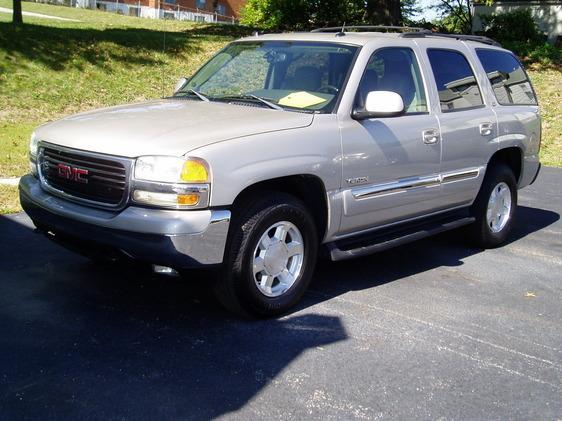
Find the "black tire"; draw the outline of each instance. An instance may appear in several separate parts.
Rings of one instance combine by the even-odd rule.
[[[517,186],[515,177],[512,170],[506,164],[496,164],[488,168],[488,169],[477,197],[471,208],[471,213],[476,219],[475,223],[469,227],[469,234],[474,245],[481,248],[494,248],[499,246],[506,242],[513,228],[516,214],[517,204]],[[499,183],[505,183],[508,187],[510,191],[511,201],[511,207],[507,221],[503,227],[495,233],[488,221],[487,216],[488,204],[493,191],[501,184]]]
[[[316,227],[313,219],[305,205],[295,197],[285,193],[271,192],[252,197],[237,209],[233,209],[233,217],[226,249],[223,269],[215,285],[215,294],[220,303],[228,310],[246,317],[270,317],[284,313],[299,301],[309,285],[315,266],[319,242]],[[258,287],[253,269],[254,252],[263,234],[273,225],[283,221],[288,221],[298,228],[303,240],[304,256],[300,273],[291,287],[278,297],[269,297],[263,294]]]

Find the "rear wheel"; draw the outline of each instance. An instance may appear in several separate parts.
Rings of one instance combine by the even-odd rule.
[[[230,231],[223,272],[215,288],[217,297],[227,309],[246,316],[269,317],[285,312],[299,301],[309,284],[315,265],[318,246],[318,239],[315,224],[307,208],[295,197],[282,193],[271,193],[259,198],[253,198],[247,210],[235,209],[232,227]]]
[[[472,238],[475,245],[484,248],[491,248],[496,247],[504,243],[512,230],[517,206],[517,187],[515,178],[511,169],[503,163],[489,168],[484,180],[480,191],[471,209],[471,211],[476,220],[471,229]]]

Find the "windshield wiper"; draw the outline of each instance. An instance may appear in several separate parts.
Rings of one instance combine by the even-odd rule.
[[[206,96],[203,94],[199,92],[194,89],[188,89],[188,93],[189,92],[195,95],[200,99],[205,102],[210,102],[210,99]]]
[[[189,89],[184,91],[179,91],[171,98],[176,97],[180,97],[182,93],[183,94],[190,94],[194,95],[204,102],[210,102],[210,100],[208,97],[201,93],[193,89]]]
[[[283,107],[258,96],[252,94],[246,95],[261,102],[266,105],[272,109],[283,111],[284,109]]]
[[[230,99],[237,100],[235,99],[244,100],[253,99],[258,101],[262,103],[272,109],[283,111],[284,109],[283,107],[256,95],[250,94],[242,94],[240,95],[225,96],[220,98],[221,99]]]

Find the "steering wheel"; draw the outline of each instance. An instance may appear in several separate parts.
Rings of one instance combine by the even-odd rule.
[[[318,90],[318,92],[326,93],[336,95],[339,93],[339,89],[336,87],[332,85],[325,85]]]

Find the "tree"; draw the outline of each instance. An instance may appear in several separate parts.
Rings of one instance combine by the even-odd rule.
[[[313,0],[309,2],[311,22],[314,27],[339,26],[344,24],[351,25],[361,23],[364,12],[364,0]]]
[[[437,6],[434,6],[441,15],[441,24],[448,32],[463,33],[472,33],[473,20],[473,16],[471,4],[474,2],[478,2],[490,5],[495,1],[493,0],[438,0]]]
[[[472,22],[473,18],[469,0],[439,0],[438,4],[435,7],[441,15],[442,19],[441,23],[449,32],[462,33],[472,33]]]
[[[22,12],[21,0],[13,0],[13,24],[18,25],[22,24],[23,23]]]
[[[402,23],[401,8],[401,4],[400,0],[366,0],[366,7],[364,19],[366,22],[378,25],[399,25]]]
[[[414,22],[416,17],[423,12],[423,8],[419,5],[418,0],[401,0],[400,4],[401,10],[401,16],[404,23],[409,24],[410,22]]]
[[[266,29],[300,29],[305,26],[309,18],[309,13],[308,8],[305,2],[301,0],[249,0],[246,5],[241,11],[241,23],[250,26]],[[300,9],[300,13],[296,12]]]
[[[360,24],[396,25],[401,23],[401,0],[249,0],[242,10],[242,23],[250,26],[254,26],[266,29],[276,29],[303,30],[318,27]]]

